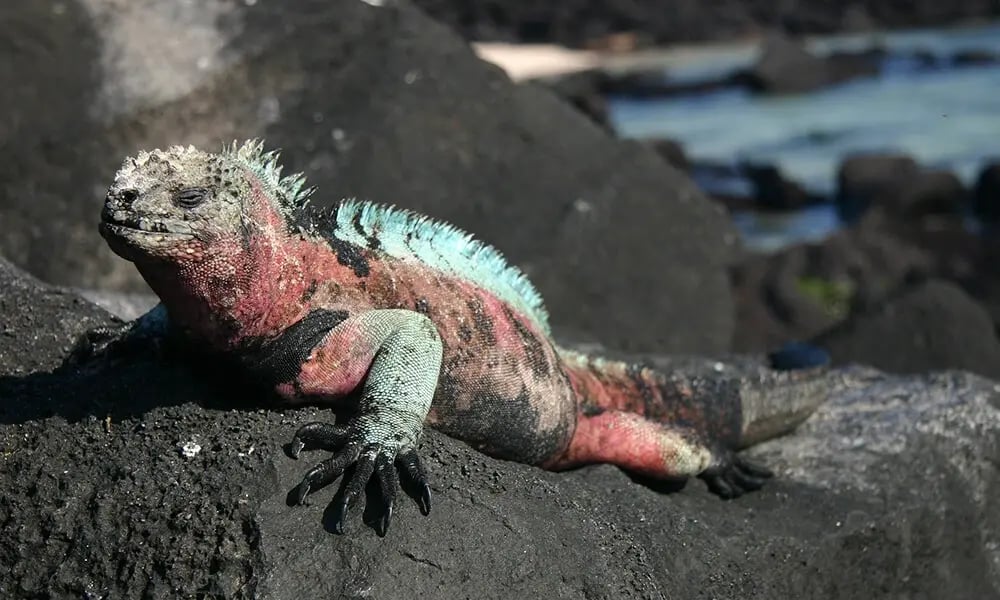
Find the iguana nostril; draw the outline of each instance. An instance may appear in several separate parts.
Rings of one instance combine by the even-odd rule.
[[[125,204],[129,206],[137,199],[139,194],[137,190],[133,189],[123,189],[119,194],[120,198]]]

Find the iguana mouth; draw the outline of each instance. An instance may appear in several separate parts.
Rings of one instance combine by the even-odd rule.
[[[158,219],[146,217],[127,211],[119,210],[110,210],[105,208],[101,216],[100,231],[118,236],[137,233],[142,234],[152,234],[174,236],[191,237],[193,233],[188,225],[183,223],[170,223]]]

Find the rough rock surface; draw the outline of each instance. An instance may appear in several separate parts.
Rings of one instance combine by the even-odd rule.
[[[935,274],[944,275],[943,261],[924,246],[907,241],[886,229],[883,222],[873,215],[857,226],[837,233],[820,242],[796,245],[769,255],[752,255],[733,269],[733,286],[737,309],[737,325],[733,349],[739,352],[762,352],[772,350],[791,340],[804,340],[820,334],[845,319],[855,306],[874,306],[911,280],[923,279]]]
[[[7,598],[175,598],[427,597],[705,598],[1000,597],[1000,515],[992,504],[1000,491],[1000,391],[995,383],[956,372],[908,379],[855,370],[835,379],[829,403],[795,434],[760,446],[751,453],[777,468],[778,478],[763,490],[728,503],[709,495],[698,481],[673,494],[647,487],[608,465],[559,474],[487,458],[464,445],[429,430],[421,449],[433,481],[434,509],[426,519],[406,497],[399,503],[389,535],[380,539],[356,509],[348,536],[329,534],[326,505],[339,485],[318,492],[308,508],[286,506],[287,494],[318,455],[294,462],[281,449],[299,423],[329,416],[316,408],[277,410],[213,363],[198,368],[139,356],[110,365],[60,366],[60,359],[77,331],[102,321],[100,311],[65,291],[49,288],[4,265],[0,267],[0,294],[5,322],[0,341],[0,547],[0,596]],[[696,359],[658,359],[664,368],[754,370],[750,359],[721,365]]]
[[[1000,344],[990,314],[957,286],[941,280],[931,280],[908,289],[878,306],[852,316],[841,325],[814,340],[830,351],[835,363],[855,362],[898,373],[919,373],[934,369],[954,368],[967,370],[1000,380]]]
[[[449,221],[494,244],[528,272],[546,298],[556,327],[575,327],[616,348],[708,351],[725,351],[732,335],[732,306],[725,269],[737,238],[725,215],[678,172],[665,166],[653,151],[635,142],[618,141],[547,91],[533,85],[515,86],[496,68],[480,61],[460,38],[404,1],[311,0],[297,3],[247,2],[164,3],[151,0],[68,0],[57,5],[17,0],[0,5],[0,46],[16,58],[0,67],[0,133],[20,143],[0,149],[0,217],[4,224],[0,253],[47,281],[93,288],[142,289],[133,268],[111,256],[95,231],[102,198],[120,160],[138,149],[186,142],[213,149],[236,138],[265,137],[270,146],[284,148],[285,168],[305,171],[325,203],[352,196],[413,208]]]

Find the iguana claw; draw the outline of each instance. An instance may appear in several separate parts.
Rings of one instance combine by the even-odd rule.
[[[760,489],[763,485],[766,479],[772,477],[773,473],[767,468],[742,458],[736,455],[732,455],[719,465],[708,469],[698,475],[706,482],[710,491],[724,499],[731,499],[736,498],[749,491]]]

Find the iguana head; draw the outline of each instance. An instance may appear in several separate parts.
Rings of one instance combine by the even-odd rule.
[[[190,264],[201,262],[211,255],[217,256],[227,248],[237,249],[247,245],[251,236],[268,235],[274,227],[283,226],[284,217],[304,202],[311,190],[304,189],[302,176],[281,177],[275,153],[263,153],[261,142],[251,141],[238,147],[234,145],[216,154],[181,146],[141,153],[125,160],[107,194],[101,217],[100,231],[116,254],[134,262],[157,261]]]
[[[300,297],[309,284],[302,274],[299,256],[294,249],[301,239],[295,218],[311,190],[304,189],[301,176],[281,177],[275,153],[263,153],[260,142],[253,141],[210,154],[189,146],[144,152],[125,160],[106,196],[99,230],[114,252],[133,262],[176,320],[214,340],[232,341],[237,332],[260,333],[279,329],[301,308],[287,298]]]

